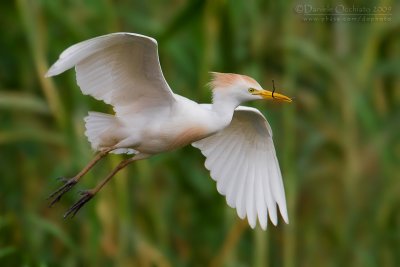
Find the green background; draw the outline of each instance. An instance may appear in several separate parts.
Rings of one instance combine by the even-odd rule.
[[[384,22],[326,21],[304,21],[317,15],[303,14],[309,6],[318,7],[352,6],[354,1],[210,1],[128,1],[94,0],[88,1],[19,0],[0,3],[0,266],[340,266],[400,266],[400,24],[399,1],[355,1],[354,5],[393,14],[375,16],[390,17],[391,21]],[[275,133],[274,140],[284,179],[290,224],[269,225],[267,231],[252,230],[226,204],[203,165],[205,159],[197,149],[188,147],[133,164],[119,173],[74,219],[62,220],[63,212],[78,199],[78,189],[91,188],[124,157],[112,155],[95,167],[80,184],[51,209],[46,198],[60,184],[54,179],[61,176],[72,177],[94,156],[85,137],[83,118],[89,110],[112,112],[110,107],[82,94],[76,84],[73,70],[51,79],[43,78],[47,69],[68,46],[93,37],[116,31],[138,32],[158,39],[161,64],[167,81],[175,92],[201,102],[210,102],[210,92],[206,85],[209,80],[209,71],[232,72],[250,75],[269,90],[273,78],[280,92],[297,98],[293,104],[251,103],[266,115]]]

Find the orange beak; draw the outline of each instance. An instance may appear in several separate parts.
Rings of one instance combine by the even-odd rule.
[[[282,94],[277,93],[266,90],[261,90],[256,93],[261,96],[265,99],[270,100],[275,100],[287,102],[292,102],[292,99],[289,97]]]

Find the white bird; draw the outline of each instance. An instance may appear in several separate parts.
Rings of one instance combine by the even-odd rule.
[[[143,159],[190,144],[199,149],[206,158],[205,165],[216,182],[218,192],[225,196],[229,206],[236,209],[240,218],[247,218],[250,225],[254,229],[258,217],[262,229],[266,229],[268,216],[273,224],[277,224],[277,204],[284,222],[288,223],[288,219],[284,189],[280,169],[273,144],[271,128],[264,116],[255,108],[239,106],[243,102],[262,99],[270,99],[291,102],[290,98],[281,94],[265,90],[253,79],[244,75],[212,72],[211,86],[213,95],[212,104],[199,104],[182,96],[173,93],[163,75],[159,61],[156,40],[143,35],[131,33],[113,33],[85,41],[74,45],[65,50],[47,72],[46,77],[55,76],[75,66],[77,84],[83,93],[113,106],[115,115],[92,112],[85,118],[86,126],[86,135],[93,149],[99,152],[88,165],[73,178],[64,179],[64,185],[51,195],[53,205],[68,191],[102,158],[109,153],[126,154],[134,154],[131,158],[123,160],[110,174],[95,187],[82,193],[81,197],[66,213],[64,217],[73,216],[121,169],[132,162]]]

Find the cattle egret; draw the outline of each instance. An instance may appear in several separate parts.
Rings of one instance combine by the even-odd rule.
[[[254,228],[258,219],[262,229],[266,229],[268,214],[272,224],[277,225],[277,204],[284,222],[288,223],[288,219],[284,189],[280,170],[274,147],[271,128],[265,117],[255,108],[239,106],[243,102],[262,99],[291,102],[291,98],[275,92],[265,90],[253,79],[244,75],[213,72],[210,84],[213,95],[212,104],[199,104],[182,96],[173,93],[163,75],[158,58],[157,43],[155,39],[135,33],[113,33],[85,41],[74,45],[65,50],[54,65],[48,70],[46,77],[55,76],[75,66],[77,84],[83,93],[113,106],[115,115],[92,112],[85,118],[86,128],[85,134],[94,150],[99,152],[86,167],[73,178],[63,180],[64,185],[50,196],[52,206],[82,178],[97,162],[109,153],[122,154],[130,154],[134,156],[120,162],[118,166],[95,187],[80,193],[81,197],[65,214],[63,218],[72,217],[120,170],[132,162],[143,159],[190,144],[199,149],[206,158],[205,165],[216,182],[218,192],[225,196],[229,206],[236,209],[239,217],[243,219],[247,216],[250,226]]]

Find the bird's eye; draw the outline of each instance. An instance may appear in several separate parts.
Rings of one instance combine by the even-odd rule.
[[[253,88],[249,88],[248,91],[250,93],[254,93],[255,91],[255,89]]]

